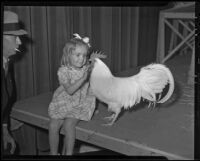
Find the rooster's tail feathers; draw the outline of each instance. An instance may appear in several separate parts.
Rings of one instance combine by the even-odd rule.
[[[174,90],[174,80],[172,75],[170,71],[165,65],[161,64],[151,64],[142,68],[141,69],[137,76],[138,84],[139,82],[142,92],[142,94],[141,94],[143,98],[148,100],[152,102],[155,102],[162,103],[168,100],[171,96]],[[168,83],[169,83],[169,90],[165,97],[160,100],[156,100],[156,94],[160,94]]]

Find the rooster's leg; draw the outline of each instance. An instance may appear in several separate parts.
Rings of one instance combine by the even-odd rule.
[[[105,126],[112,126],[115,121],[117,118],[121,110],[120,109],[116,111],[117,112],[110,117],[113,118],[111,122],[106,124],[102,124]]]

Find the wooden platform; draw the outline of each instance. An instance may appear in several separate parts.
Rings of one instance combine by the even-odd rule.
[[[77,139],[114,151],[127,155],[146,156],[164,156],[170,159],[194,159],[194,135],[193,118],[194,106],[190,104],[182,104],[180,100],[185,100],[184,92],[180,92],[181,96],[173,103],[167,103],[155,109],[146,108],[146,104],[142,103],[138,105],[133,109],[129,111],[123,111],[120,115],[118,119],[112,127],[107,127],[100,125],[104,123],[103,117],[110,115],[105,104],[98,103],[97,108],[100,112],[93,116],[92,120],[88,122],[81,121],[76,128],[77,132]],[[45,93],[38,96],[19,101],[14,105],[11,117],[20,121],[46,129],[48,128],[48,124],[49,118],[48,119],[47,109],[53,93]],[[177,65],[178,57],[177,62],[174,58],[170,65],[173,72],[179,69]],[[128,76],[136,71],[131,71],[124,72],[120,75]],[[178,81],[183,80],[180,75],[174,73]],[[178,88],[183,89],[181,83]],[[180,67],[180,70],[184,69]]]

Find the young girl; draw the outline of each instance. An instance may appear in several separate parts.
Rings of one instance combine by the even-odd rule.
[[[60,85],[55,91],[51,102],[49,106],[48,113],[50,117],[49,132],[50,154],[53,155],[58,155],[59,133],[62,124],[64,129],[65,135],[65,146],[64,155],[72,155],[75,141],[75,127],[79,120],[89,121],[93,114],[95,107],[95,96],[92,95],[89,86],[88,78],[89,78],[90,67],[87,62],[89,51],[90,46],[89,42],[89,38],[82,38],[77,34],[73,34],[77,37],[71,39],[65,46],[63,50],[63,55],[61,61],[61,66],[58,70],[58,77]]]

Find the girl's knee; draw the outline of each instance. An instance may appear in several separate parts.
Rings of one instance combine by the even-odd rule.
[[[78,120],[73,118],[67,118],[66,120],[65,118],[64,124],[64,128],[67,129],[71,129],[75,128],[75,127],[77,124]]]
[[[61,120],[51,119],[49,125],[49,129],[51,130],[52,129],[56,131],[57,130],[59,130],[63,122],[63,120]]]

